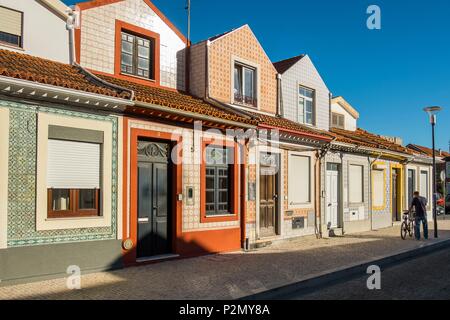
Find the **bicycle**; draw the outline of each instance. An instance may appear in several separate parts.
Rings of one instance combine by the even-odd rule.
[[[415,220],[411,211],[405,211],[403,214],[403,221],[401,227],[401,238],[405,241],[408,234],[411,238],[415,235],[414,234]]]

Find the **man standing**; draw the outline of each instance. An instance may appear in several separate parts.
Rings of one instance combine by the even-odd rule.
[[[426,213],[427,199],[423,197],[421,197],[419,192],[415,191],[417,192],[414,192],[414,196],[410,207],[410,213],[413,207],[415,208],[415,236],[417,240],[420,240],[420,225],[422,221],[423,227],[424,239],[427,240],[428,238],[428,228],[427,217]]]

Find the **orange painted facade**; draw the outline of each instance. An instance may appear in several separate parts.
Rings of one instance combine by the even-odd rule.
[[[209,218],[204,216],[204,198],[201,202],[200,211],[197,212],[201,223],[206,224],[235,221],[236,225],[211,228],[204,228],[200,230],[183,230],[183,223],[186,218],[184,214],[183,201],[179,201],[178,196],[183,194],[183,181],[184,171],[182,162],[183,152],[178,150],[177,158],[173,160],[173,176],[171,196],[175,210],[172,213],[172,253],[184,258],[199,255],[240,250],[241,246],[244,242],[243,225],[240,220],[245,204],[245,192],[242,188],[244,180],[239,180],[239,170],[245,170],[245,165],[235,165],[233,172],[233,216]],[[133,242],[133,247],[127,250],[123,249],[124,264],[128,266],[137,265],[137,245],[138,241],[137,234],[138,217],[137,208],[138,201],[137,194],[137,146],[139,138],[148,138],[159,141],[168,142],[182,150],[184,141],[182,136],[177,134],[132,127],[131,123],[136,122],[152,126],[152,122],[148,122],[143,119],[124,117],[123,122],[123,196],[123,217],[122,221],[123,229],[122,237],[124,242],[129,239]],[[232,142],[223,142],[224,145],[228,145],[235,149],[234,157],[237,163],[239,145]],[[209,139],[204,139],[201,145],[205,146],[213,142]],[[204,175],[201,175],[201,192],[204,192]],[[204,168],[203,160],[198,169]],[[218,140],[214,140],[213,144],[218,144]]]

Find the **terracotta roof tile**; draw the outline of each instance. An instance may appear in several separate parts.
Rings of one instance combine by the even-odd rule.
[[[0,76],[4,76],[24,80],[30,81],[77,90],[114,97],[126,98],[130,98],[130,93],[102,85],[91,80],[77,67],[24,54],[0,49]]]
[[[351,131],[335,128],[331,128],[330,131],[334,136],[338,142],[353,144],[374,148],[387,150],[401,153],[410,154],[414,153],[410,149],[400,145],[394,143],[379,135],[371,133],[365,130],[359,128],[355,131]]]
[[[433,152],[432,149],[427,147],[414,144],[408,144],[407,147],[416,151],[420,153],[431,157],[433,156]],[[446,157],[450,157],[450,153],[440,150],[435,150],[435,154],[437,157],[441,157],[445,158]]]
[[[250,117],[246,118],[238,115],[232,111],[228,112],[189,95],[174,91],[147,86],[128,81],[118,79],[111,76],[95,75],[107,83],[102,83],[83,71],[78,67],[48,60],[24,54],[5,50],[0,50],[0,76],[8,77],[46,84],[77,90],[109,96],[124,98],[130,98],[130,92],[126,90],[120,90],[116,88],[118,86],[135,91],[135,99],[138,101],[160,105],[168,108],[181,110],[222,119],[254,125],[258,122]]]
[[[135,99],[140,102],[159,105],[172,109],[176,109],[208,116],[252,125],[256,125],[257,121],[249,117],[247,118],[241,116],[231,111],[227,112],[227,111],[214,106],[202,100],[181,92],[154,87],[141,84],[104,75],[96,75],[104,80],[119,86],[127,88],[135,92]]]
[[[297,132],[300,136],[301,134],[314,135],[323,139],[330,140],[333,138],[328,132],[297,123],[288,119],[280,117],[263,114],[253,112],[249,112],[253,116],[258,119],[259,124],[278,128],[282,131],[283,129],[287,130],[291,132]]]

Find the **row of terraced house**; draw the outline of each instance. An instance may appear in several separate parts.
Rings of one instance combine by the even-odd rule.
[[[371,133],[358,127],[359,112],[342,96],[333,96],[308,55],[300,55],[275,63],[271,61],[250,27],[246,25],[194,44],[190,43],[150,0],[98,0],[81,3],[69,9],[58,0],[0,0],[0,278],[4,284],[65,275],[69,265],[76,265],[84,272],[118,268],[167,259],[256,248],[295,237],[308,236],[326,237],[390,227],[400,219],[415,190],[431,200],[432,170],[430,157],[412,148],[405,147],[396,139]]]

